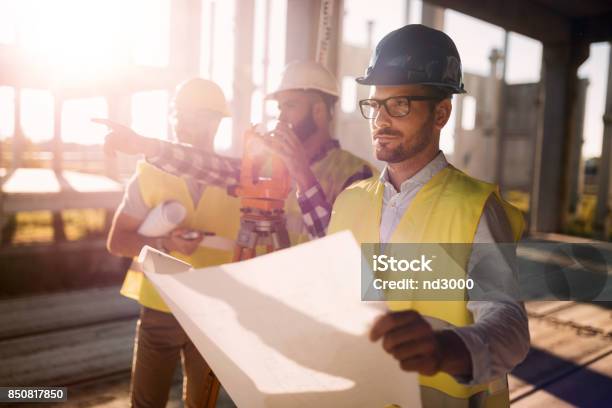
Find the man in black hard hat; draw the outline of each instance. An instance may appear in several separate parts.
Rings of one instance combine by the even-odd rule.
[[[369,122],[376,157],[388,164],[381,175],[354,184],[342,193],[334,204],[329,232],[350,229],[360,243],[441,243],[464,244],[466,249],[454,257],[462,272],[482,286],[501,288],[513,279],[513,270],[495,246],[473,245],[487,243],[514,242],[520,238],[523,228],[523,214],[502,199],[496,186],[472,178],[450,165],[439,148],[440,131],[448,121],[452,109],[451,98],[453,94],[464,93],[460,57],[454,43],[445,33],[420,25],[408,25],[388,34],[379,43],[364,76],[357,79],[358,84],[371,86],[370,97],[359,102],[362,114]],[[529,347],[529,334],[526,314],[522,303],[502,292],[498,297],[502,302],[462,297],[452,301],[413,300],[389,302],[390,311],[375,322],[370,333],[372,341],[382,339],[382,347],[397,360],[403,370],[420,372],[421,398],[424,407],[444,407],[507,406],[509,399],[506,374],[525,357]]]

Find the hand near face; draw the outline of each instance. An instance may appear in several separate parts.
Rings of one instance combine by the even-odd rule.
[[[370,331],[370,340],[375,341],[382,338],[382,345],[385,351],[390,354],[397,360],[404,371],[415,371],[425,375],[433,375],[440,371],[442,364],[442,354],[440,344],[436,333],[428,322],[416,311],[404,311],[400,312],[389,312],[378,319]]]
[[[286,123],[280,122],[274,132],[274,136],[255,135],[256,139],[263,144],[268,151],[277,155],[282,159],[290,174],[295,180],[301,190],[305,191],[317,182],[310,168],[309,161],[303,146],[291,128]]]

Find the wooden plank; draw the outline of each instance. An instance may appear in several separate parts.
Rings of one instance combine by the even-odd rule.
[[[603,307],[596,304],[580,303],[574,303],[571,307],[560,310],[550,314],[549,317],[557,320],[561,322],[575,323],[578,326],[587,328],[592,328],[598,332],[612,336],[612,310]]]
[[[68,401],[57,404],[50,404],[49,407],[66,408],[80,408],[84,407],[107,408],[123,408],[130,405],[129,392],[129,375],[123,374],[106,379],[68,387]],[[178,369],[175,378],[169,394],[169,399],[165,408],[182,408],[182,380]],[[216,408],[235,408],[236,406],[231,399],[225,390],[221,388]]]
[[[101,250],[106,251],[106,239],[86,239],[88,240],[83,240],[67,242],[17,245],[2,248],[2,256],[36,256],[41,254],[56,253],[63,255],[75,256],[73,254],[85,251],[97,251]]]
[[[531,392],[540,385],[573,371],[591,360],[612,350],[612,338],[601,335],[592,335],[579,330],[571,326],[555,320],[548,320],[544,317],[540,318],[530,317],[529,325],[530,327],[532,348],[525,361],[515,368],[509,378],[509,383],[511,394],[511,399],[519,398],[523,395]]]
[[[0,384],[21,385],[57,386],[75,383],[120,372],[130,371],[136,319],[116,322],[10,340],[0,342]]]
[[[525,303],[525,307],[528,313],[538,315],[544,315],[555,312],[555,311],[570,307],[574,304],[574,302],[568,301],[531,301]]]
[[[598,248],[602,248],[612,250],[612,243],[588,238],[569,235],[557,233],[535,232],[530,232],[528,240],[531,241],[538,241],[538,240],[550,242],[571,243],[596,244]]]
[[[79,408],[84,407],[107,408],[122,408],[130,406],[129,386],[130,378],[129,374],[125,374],[106,380],[98,381],[76,386],[68,387],[68,402],[49,405],[50,407],[65,408]],[[173,384],[170,390],[169,399],[165,408],[182,408],[182,385],[179,377]]]
[[[0,334],[0,339],[4,339],[52,330],[56,330],[127,318],[132,319],[138,316],[139,306],[135,301],[124,297],[119,294],[119,286],[104,288],[99,288],[49,295],[34,296],[0,301],[0,326],[2,330]]]

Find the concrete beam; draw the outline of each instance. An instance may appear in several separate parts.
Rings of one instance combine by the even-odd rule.
[[[575,35],[581,38],[585,41],[592,42],[612,41],[612,12],[598,16],[578,19],[574,20],[574,31]]]
[[[544,44],[542,74],[543,83],[544,105],[537,137],[534,167],[534,179],[531,200],[531,214],[530,231],[557,232],[562,229],[569,204],[570,184],[571,154],[574,138],[578,137],[574,124],[579,111],[576,104],[576,96],[578,80],[576,75],[579,65],[588,57],[589,47],[586,43],[573,42],[561,45]]]
[[[170,68],[151,67],[132,65],[125,66],[120,70],[84,83],[69,77],[56,77],[48,66],[32,63],[10,47],[0,47],[0,67],[2,67],[2,75],[0,75],[0,85],[4,85],[19,88],[47,89],[54,93],[60,91],[65,100],[101,96],[108,96],[120,93],[129,93],[157,89],[163,89],[175,86],[180,80],[185,79],[185,71],[180,71]]]
[[[571,41],[571,23],[569,19],[534,1],[522,0],[427,0],[428,3],[442,7],[452,9],[502,27],[507,30],[519,33],[547,43],[561,43]]]

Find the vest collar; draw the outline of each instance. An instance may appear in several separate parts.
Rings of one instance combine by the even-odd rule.
[[[310,163],[311,165],[321,160],[327,155],[329,151],[340,148],[340,144],[339,144],[338,140],[332,139],[330,139],[322,145],[317,153],[311,158]]]

